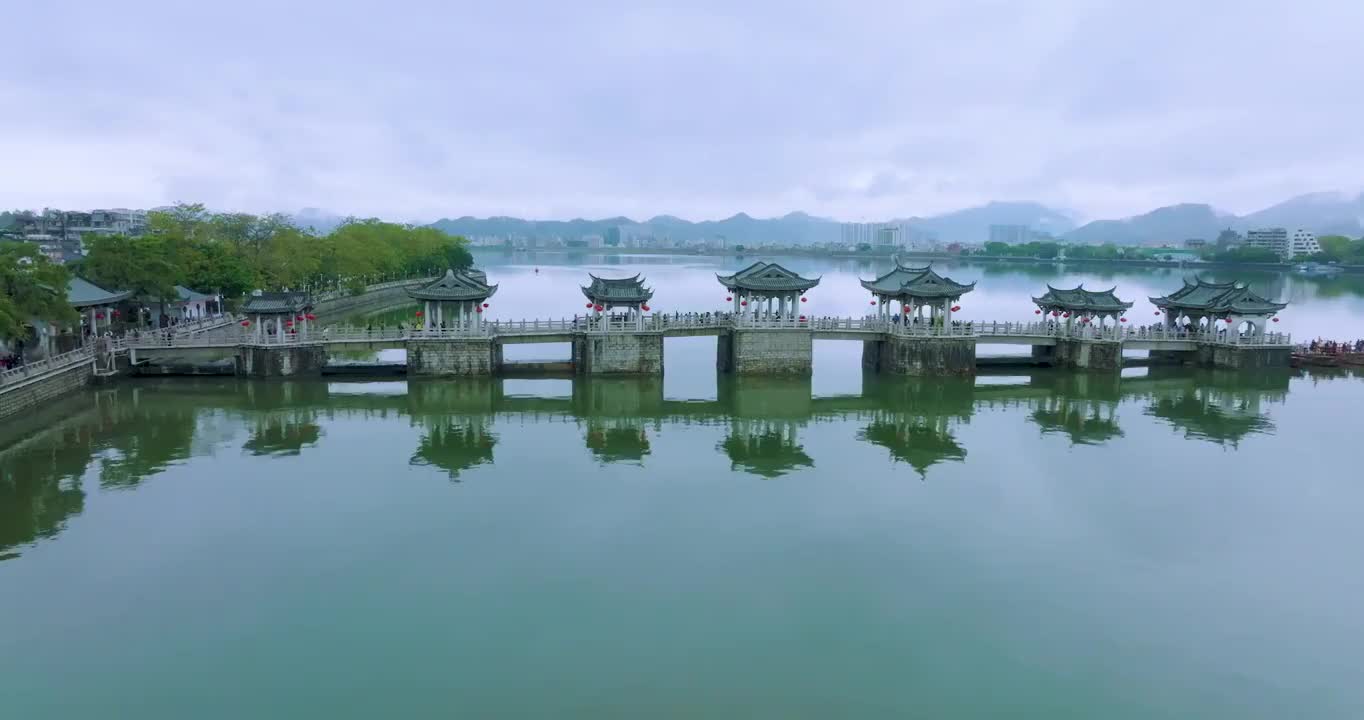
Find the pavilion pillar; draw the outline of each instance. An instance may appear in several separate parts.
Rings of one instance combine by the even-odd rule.
[[[89,318],[92,337],[97,335],[98,330],[97,321],[95,310],[93,306],[89,310]]]

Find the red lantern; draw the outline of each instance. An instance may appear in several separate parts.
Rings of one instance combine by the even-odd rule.
[[[244,320],[239,324],[244,327],[249,327],[251,323],[249,320]]]
[[[808,300],[806,297],[802,296],[800,298],[801,303],[802,302],[807,302]]]
[[[799,317],[800,321],[804,321],[806,320],[806,316],[802,315]]]
[[[1120,322],[1124,323],[1128,322],[1127,318],[1123,317],[1120,317],[1119,320]]]
[[[1160,311],[1156,311],[1154,314],[1154,315],[1159,316],[1161,314]]]
[[[903,311],[906,315],[907,314],[911,312],[911,308],[907,306],[905,306],[904,308],[903,306]]]
[[[1041,314],[1042,312],[1042,310],[1038,309],[1034,311],[1036,315],[1037,314]]]
[[[872,300],[871,302],[870,300],[870,305],[876,306],[875,305],[878,303],[874,300]]]
[[[482,305],[483,308],[487,308],[489,307],[489,303],[484,302]]]
[[[604,307],[601,305],[597,305],[593,308],[597,311],[600,312],[604,310]]]
[[[590,302],[586,304],[586,308],[588,309],[592,309],[594,306],[592,305],[594,304]]]
[[[1055,310],[1051,313],[1053,317],[1058,317],[1060,316],[1060,312]]]
[[[749,304],[748,301],[744,300],[746,301],[741,301],[741,306],[745,306],[745,307]]]
[[[650,307],[647,305],[641,305],[641,310],[646,311],[646,312],[650,310]]]
[[[1226,323],[1230,324],[1234,321],[1230,318],[1226,318],[1224,319]]]
[[[112,311],[111,316],[114,317],[119,317],[120,315],[120,311],[116,309]]]
[[[96,313],[95,318],[98,319],[104,319],[104,317],[105,317],[103,313]]]
[[[418,317],[422,317],[423,315],[423,311],[419,310],[415,312],[415,316]]]
[[[483,312],[483,308],[479,306],[475,306],[475,311],[479,313]]]
[[[1278,323],[1280,321],[1279,318],[1275,317],[1273,319],[1272,317],[1272,322]]]
[[[309,314],[305,315],[306,319],[312,321],[312,320],[316,320],[316,316],[313,314]]]
[[[728,296],[724,299],[728,302],[732,301],[733,299],[733,297],[732,296]]]
[[[1070,313],[1069,312],[1062,314],[1063,319],[1064,318],[1068,318],[1070,317]]]
[[[956,312],[961,310],[961,306],[957,305],[956,306],[952,306],[951,309],[952,312]]]

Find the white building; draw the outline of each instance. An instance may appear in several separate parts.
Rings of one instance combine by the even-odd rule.
[[[914,231],[908,223],[841,223],[841,245],[857,247],[860,243],[876,247],[886,247],[905,248],[910,242],[910,238],[914,236]]]
[[[1312,232],[1298,228],[1293,234],[1290,243],[1290,252],[1288,257],[1294,257],[1302,255],[1312,255],[1321,252],[1321,247],[1315,236]]]
[[[1245,246],[1250,247],[1257,247],[1270,250],[1286,260],[1302,255],[1310,255],[1321,252],[1321,247],[1315,236],[1310,230],[1298,229],[1291,234],[1284,228],[1264,228],[1246,232]]]

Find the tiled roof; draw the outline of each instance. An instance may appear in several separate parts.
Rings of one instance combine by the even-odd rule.
[[[1162,309],[1194,310],[1212,314],[1265,314],[1277,312],[1286,307],[1287,303],[1273,302],[1255,293],[1243,282],[1213,283],[1196,276],[1192,284],[1186,279],[1182,288],[1166,296],[1149,298],[1153,304]]]
[[[816,286],[820,283],[820,278],[806,278],[778,264],[759,261],[731,275],[717,275],[717,279],[727,288],[771,292],[803,292]]]
[[[1095,291],[1084,289],[1082,284],[1072,289],[1059,289],[1048,285],[1048,291],[1041,297],[1033,297],[1033,302],[1046,309],[1061,309],[1073,312],[1122,312],[1132,307],[1133,303],[1123,301],[1115,296],[1115,288],[1103,291]]]
[[[602,278],[589,274],[592,280],[592,284],[581,288],[584,295],[594,302],[610,304],[623,304],[644,303],[653,297],[653,289],[645,287],[638,274],[631,278],[611,279]]]
[[[243,307],[242,312],[246,314],[285,314],[298,313],[311,308],[311,300],[307,292],[263,292],[251,296]]]
[[[483,301],[497,292],[497,285],[487,285],[485,272],[471,269],[457,272],[452,269],[447,269],[446,275],[427,286],[407,291],[410,297],[420,300],[453,301]]]
[[[78,308],[117,303],[131,296],[131,291],[113,292],[104,289],[80,277],[72,276],[68,284],[68,303],[74,307]]]
[[[895,268],[873,280],[860,280],[862,287],[876,294],[884,296],[900,296],[922,298],[946,298],[957,297],[974,289],[975,283],[963,284],[940,275],[933,270],[931,265],[920,267],[905,266],[895,257]]]

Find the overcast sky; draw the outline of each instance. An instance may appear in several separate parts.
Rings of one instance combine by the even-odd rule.
[[[198,1],[19,0],[6,6],[0,63],[0,207],[144,207],[195,200],[215,208],[261,212],[309,207],[402,220],[497,214],[552,218],[674,214],[692,219],[802,211],[843,219],[874,219],[935,213],[994,200],[1038,200],[1088,218],[1129,215],[1183,200],[1243,213],[1303,192],[1364,187],[1364,3],[1347,0],[1182,0],[892,1],[476,2]]]

